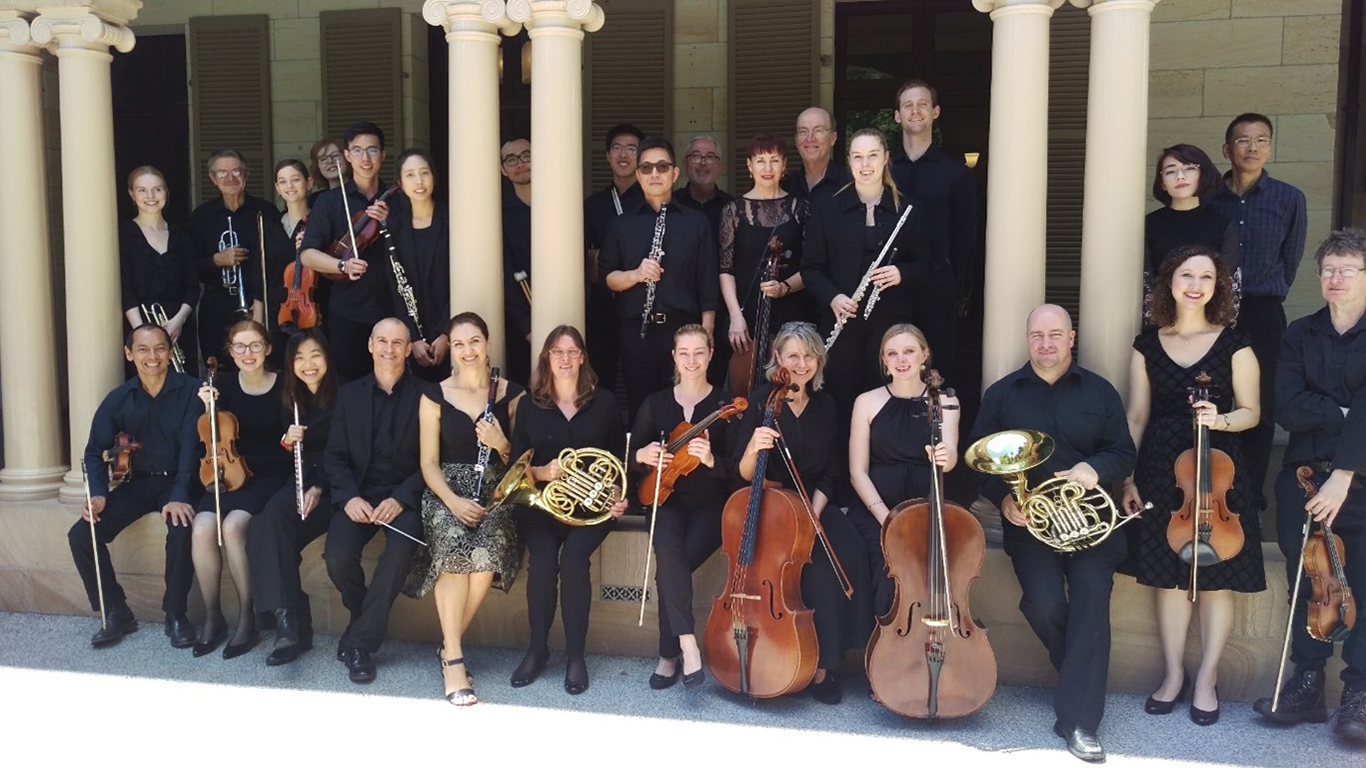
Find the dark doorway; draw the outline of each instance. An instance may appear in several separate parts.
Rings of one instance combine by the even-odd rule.
[[[514,37],[501,37],[500,50],[500,140],[505,141],[512,138],[531,138],[529,62],[524,59],[524,51],[529,54],[527,31],[523,30]],[[448,95],[449,71],[449,52],[443,27],[430,26],[428,42],[430,125],[430,151],[439,170],[445,171],[449,160],[449,99]]]
[[[1362,102],[1366,100],[1366,0],[1344,0],[1341,39],[1337,150],[1340,172],[1337,182],[1334,227],[1360,227],[1366,226],[1366,119],[1363,115]]]
[[[164,215],[168,221],[187,222],[191,204],[188,92],[184,34],[139,36],[133,52],[115,56],[111,68],[115,156],[119,191],[125,190],[124,179],[131,170],[142,165],[153,165],[165,174],[170,190]],[[118,194],[120,218],[131,218],[137,211],[127,194]]]

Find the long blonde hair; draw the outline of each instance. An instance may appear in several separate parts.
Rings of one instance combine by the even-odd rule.
[[[887,156],[887,160],[883,170],[882,181],[885,188],[890,188],[895,211],[900,211],[900,195],[899,190],[891,174],[891,160],[889,148],[886,137],[879,129],[868,127],[857,130],[850,138],[850,147],[855,140],[861,137],[867,136],[876,138]],[[840,190],[851,188],[854,184],[853,180]]]

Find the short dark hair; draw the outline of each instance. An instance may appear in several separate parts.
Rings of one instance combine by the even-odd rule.
[[[348,127],[343,135],[343,141],[344,145],[341,149],[345,150],[356,137],[363,135],[374,135],[378,140],[380,149],[385,148],[385,136],[382,129],[374,123],[367,121],[359,121],[353,123]]]
[[[136,334],[144,330],[154,330],[160,332],[164,338],[168,346],[172,345],[173,341],[168,331],[162,326],[152,323],[143,323],[129,329],[125,334],[124,343],[125,348],[132,351],[133,340]]]
[[[1160,328],[1172,325],[1176,320],[1176,303],[1172,293],[1172,282],[1176,269],[1188,259],[1199,256],[1209,257],[1216,268],[1216,284],[1214,293],[1205,307],[1205,319],[1212,324],[1228,326],[1236,319],[1233,296],[1232,275],[1221,256],[1215,249],[1200,244],[1173,249],[1162,261],[1153,284],[1149,312],[1149,318],[1152,324]]]
[[[766,133],[759,133],[751,141],[748,150],[748,157],[752,158],[758,155],[771,153],[781,155],[786,155],[786,146],[782,139],[774,134]]]
[[[937,89],[926,81],[918,78],[914,78],[903,82],[898,89],[896,95],[896,104],[899,109],[901,96],[906,91],[917,87],[926,89],[929,92],[932,106],[938,106],[939,98]]]
[[[622,123],[614,126],[609,129],[605,135],[604,144],[604,150],[610,152],[614,139],[622,135],[630,135],[635,137],[639,142],[643,142],[646,137],[643,131],[634,125],[627,123]]]
[[[1361,229],[1349,227],[1331,231],[1316,249],[1314,258],[1320,270],[1326,256],[1359,257],[1366,261],[1366,232]]]
[[[1170,206],[1172,199],[1163,186],[1163,163],[1169,156],[1184,165],[1196,165],[1199,169],[1200,177],[1196,195],[1203,200],[1217,189],[1221,176],[1208,154],[1195,145],[1181,143],[1165,148],[1157,156],[1152,190],[1154,198],[1166,205]]]
[[[647,150],[658,149],[662,149],[666,152],[671,163],[676,163],[674,147],[668,139],[655,137],[644,139],[637,148],[637,158],[642,157]]]
[[[1243,124],[1252,123],[1260,123],[1265,124],[1268,128],[1268,133],[1274,136],[1274,128],[1270,118],[1262,114],[1253,112],[1246,112],[1235,117],[1228,125],[1225,132],[1224,139],[1224,144],[1231,144],[1233,140],[1233,133],[1236,127]]]

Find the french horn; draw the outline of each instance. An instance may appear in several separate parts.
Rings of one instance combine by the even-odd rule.
[[[610,509],[617,501],[626,498],[627,476],[622,460],[610,453],[596,448],[566,448],[556,457],[564,476],[548,482],[539,490],[529,474],[533,451],[525,451],[506,473],[493,492],[492,505],[507,504],[525,505],[545,512],[563,524],[576,527],[597,525],[613,519]]]

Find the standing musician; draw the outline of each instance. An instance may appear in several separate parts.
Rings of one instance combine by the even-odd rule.
[[[1196,571],[1203,659],[1193,681],[1187,680],[1184,664],[1186,641],[1194,606],[1187,592],[1192,576],[1189,563],[1184,562],[1167,540],[1171,515],[1184,507],[1174,464],[1180,454],[1193,447],[1192,408],[1198,424],[1211,430],[1210,447],[1227,453],[1236,469],[1244,466],[1240,432],[1253,427],[1259,420],[1258,366],[1246,336],[1230,327],[1233,317],[1232,273],[1214,248],[1196,245],[1177,248],[1162,261],[1154,283],[1150,315],[1155,326],[1136,337],[1130,369],[1130,402],[1127,415],[1131,437],[1139,448],[1135,474],[1124,482],[1123,506],[1129,515],[1139,514],[1149,500],[1155,511],[1143,516],[1131,536],[1131,556],[1121,571],[1135,576],[1141,584],[1154,588],[1158,627],[1166,670],[1162,684],[1146,701],[1145,712],[1166,715],[1194,684],[1189,716],[1198,725],[1212,725],[1219,717],[1217,690],[1218,664],[1234,620],[1234,592],[1258,592],[1266,589],[1257,510],[1252,500],[1247,472],[1235,470],[1232,487],[1226,495],[1227,509],[1238,516],[1245,542],[1240,552],[1221,562],[1199,566]],[[1210,399],[1192,403],[1192,390],[1200,373],[1211,377]]]
[[[193,241],[186,226],[168,224],[162,216],[168,197],[168,188],[164,175],[153,166],[139,166],[128,175],[128,192],[138,210],[133,220],[121,223],[119,232],[120,276],[123,313],[131,329],[145,323],[156,324],[157,320],[146,315],[144,309],[163,313],[167,321],[164,327],[183,355],[185,372],[198,371],[197,333],[193,310],[199,298],[199,284],[195,269]]]
[[[656,691],[673,686],[681,676],[688,689],[701,684],[706,676],[694,630],[692,574],[721,546],[721,513],[732,486],[724,458],[730,455],[729,431],[725,420],[718,420],[682,448],[701,463],[694,471],[677,479],[667,500],[660,503],[655,514],[656,537],[654,543],[659,632],[659,661],[648,682]],[[675,459],[658,437],[672,433],[680,424],[697,422],[732,402],[729,394],[707,382],[708,365],[713,353],[711,337],[701,325],[692,324],[675,331],[672,355],[675,368],[675,385],[649,395],[637,414],[633,427],[635,469],[640,476],[656,468],[662,451],[665,469]]]
[[[853,180],[843,162],[833,156],[838,137],[833,117],[824,108],[813,106],[800,112],[796,120],[794,140],[803,165],[791,170],[783,181],[782,186],[786,191],[815,205],[822,200],[827,200]]]
[[[245,484],[235,490],[224,490],[217,496],[210,490],[197,503],[193,529],[193,563],[205,605],[205,623],[192,652],[196,658],[212,653],[227,637],[227,624],[221,611],[219,590],[225,556],[238,594],[239,618],[235,632],[223,650],[223,658],[230,659],[247,653],[257,642],[247,551],[247,530],[253,516],[259,514],[273,495],[286,484],[292,470],[290,456],[281,450],[278,443],[287,425],[281,410],[282,378],[265,365],[271,349],[265,328],[253,320],[240,320],[230,328],[225,352],[231,355],[236,370],[218,379],[214,388],[205,383],[198,395],[207,407],[211,398],[217,397],[217,411],[234,415],[239,430],[235,448],[249,471]],[[217,446],[209,446],[205,450],[217,450]]]
[[[419,465],[417,414],[424,384],[405,374],[410,343],[406,325],[392,316],[375,323],[368,344],[374,372],[339,388],[323,464],[331,489],[331,502],[342,514],[332,514],[324,554],[328,573],[351,617],[338,645],[337,658],[346,664],[352,683],[369,683],[377,674],[373,657],[383,641],[391,606],[402,588],[422,526],[419,509],[423,480]],[[385,529],[386,545],[367,588],[360,554],[382,525]]]
[[[734,196],[719,187],[716,182],[725,170],[723,156],[717,139],[708,135],[700,135],[692,138],[687,145],[684,157],[687,182],[674,193],[674,201],[704,214],[711,226],[713,233],[719,233],[721,213]]]
[[[353,218],[363,213],[383,225],[390,214],[390,204],[378,199],[386,189],[380,178],[385,156],[383,131],[372,122],[356,122],[344,134],[345,156],[349,162],[349,177],[341,187],[323,193],[316,201],[302,245],[304,265],[324,275],[340,276],[330,290],[328,313],[325,325],[340,381],[346,383],[367,375],[367,349],[371,330],[377,322],[392,313],[387,238],[379,237],[368,247],[344,262],[325,251],[333,244],[344,239],[349,249],[351,238],[347,209]]]
[[[810,690],[818,701],[831,705],[841,702],[842,690],[836,675],[847,649],[865,645],[872,629],[871,613],[858,607],[868,594],[867,552],[856,527],[840,509],[829,502],[840,474],[839,465],[841,454],[836,445],[837,428],[835,400],[822,390],[823,376],[828,366],[824,346],[813,325],[800,322],[783,325],[775,336],[772,360],[764,371],[769,378],[780,367],[787,369],[796,388],[778,415],[775,429],[761,426],[763,408],[749,408],[731,439],[731,463],[741,481],[753,481],[759,451],[774,448],[780,436],[790,453],[804,487],[810,491],[812,506],[854,590],[852,599],[847,598],[819,540],[814,544],[810,563],[803,569],[801,580],[802,600],[812,611],[820,654]],[[766,477],[784,488],[797,490],[786,463],[775,455],[767,463]],[[751,402],[766,402],[773,385],[765,383],[751,392]]]
[[[562,325],[550,331],[540,352],[529,393],[516,408],[510,454],[516,458],[529,449],[534,451],[529,477],[540,484],[566,476],[556,457],[565,448],[596,448],[619,456],[625,441],[615,396],[597,386],[597,377],[589,363],[582,336],[575,327]],[[585,653],[591,598],[590,558],[614,526],[614,521],[592,526],[571,527],[534,508],[522,507],[517,510],[517,529],[528,550],[527,599],[530,645],[511,677],[512,687],[527,687],[539,677],[549,660],[548,638],[555,612],[557,580],[563,603],[562,612],[567,660],[564,688],[571,696],[585,692],[589,684]],[[627,510],[627,500],[620,499],[609,510],[615,519]]]
[[[343,161],[342,143],[331,137],[323,137],[314,144],[310,152],[311,161],[308,168],[309,176],[312,182],[312,189],[308,201],[310,208],[324,191],[342,186],[343,180],[340,166]]]
[[[410,363],[411,372],[424,381],[438,382],[449,374],[448,356],[449,346],[445,330],[450,318],[450,269],[447,207],[436,205],[433,198],[436,182],[431,157],[422,149],[408,149],[398,157],[399,179],[407,204],[395,207],[388,223],[401,272],[391,270],[394,278],[392,313],[407,325],[412,339]]]
[[[524,138],[516,138],[503,144],[500,150],[500,171],[509,183],[503,187],[502,204],[504,290],[505,344],[505,368],[507,377],[513,381],[529,381],[531,365],[531,221],[532,179],[531,144]],[[589,306],[588,311],[592,313],[600,310]]]
[[[1343,545],[1347,583],[1356,596],[1366,595],[1366,424],[1366,231],[1350,228],[1331,232],[1314,253],[1325,308],[1290,324],[1283,337],[1276,375],[1277,422],[1291,434],[1276,487],[1278,539],[1292,585],[1301,561],[1300,552],[1306,513],[1319,525],[1327,524]],[[1325,721],[1324,666],[1333,653],[1332,643],[1312,639],[1306,630],[1309,580],[1305,578],[1302,593],[1294,596],[1291,655],[1296,671],[1282,686],[1278,709],[1273,713],[1270,698],[1258,700],[1253,708],[1265,718],[1284,723]],[[1366,744],[1366,632],[1359,622],[1343,642],[1343,690],[1334,728],[1336,734],[1359,745]],[[1314,469],[1313,480],[1320,490],[1307,504],[1295,480],[1295,469],[1306,464]]]
[[[302,548],[326,533],[334,513],[324,459],[339,384],[321,328],[310,328],[290,336],[284,357],[288,364],[282,376],[283,411],[288,425],[278,447],[291,452],[297,444],[302,446],[302,462],[299,475],[275,492],[248,528],[247,555],[253,576],[251,581],[253,605],[258,612],[273,614],[276,624],[274,648],[265,663],[272,667],[292,662],[312,647],[313,627],[309,597],[302,591],[299,570]]]
[[[521,386],[495,375],[489,364],[489,331],[483,318],[469,311],[452,318],[446,332],[452,352],[452,373],[422,397],[419,408],[421,469],[426,485],[422,500],[422,515],[428,548],[420,548],[412,564],[405,593],[418,599],[433,591],[442,630],[441,660],[445,697],[454,706],[468,706],[478,701],[465,666],[462,639],[492,585],[509,592],[520,567],[521,550],[510,504],[489,508],[488,501],[509,463],[511,418],[524,391]]]
[[[647,395],[668,385],[673,370],[669,353],[674,332],[682,326],[698,322],[712,334],[719,301],[717,242],[711,226],[703,214],[672,201],[672,189],[679,175],[670,141],[651,137],[639,145],[637,175],[645,200],[627,211],[609,226],[600,254],[605,287],[618,294],[616,306],[623,371],[629,412],[632,418]]]
[[[1106,756],[1096,732],[1103,715],[1110,647],[1110,599],[1115,568],[1124,560],[1127,549],[1123,536],[1111,536],[1097,546],[1070,554],[1058,552],[1031,536],[1025,529],[1026,522],[1005,482],[993,476],[982,485],[981,494],[1001,508],[1005,550],[1011,559],[1023,593],[1020,610],[1047,650],[1059,677],[1053,705],[1057,716],[1053,731],[1066,741],[1069,753],[1085,761],[1102,762]],[[1034,429],[1051,436],[1056,443],[1051,458],[1030,471],[1031,486],[1047,477],[1065,477],[1087,488],[1115,486],[1133,470],[1136,454],[1119,394],[1106,380],[1074,363],[1072,353],[1075,337],[1069,313],[1060,306],[1045,304],[1031,311],[1027,324],[1029,363],[987,388],[972,433],[972,440],[1006,429]]]
[[[906,500],[930,497],[931,459],[946,473],[956,466],[959,418],[957,397],[941,393],[939,399],[943,409],[940,441],[931,456],[926,450],[931,440],[925,377],[930,368],[931,353],[922,331],[914,325],[901,323],[891,326],[883,335],[879,360],[888,384],[861,394],[854,402],[848,446],[850,481],[858,500],[849,506],[848,517],[862,536],[867,550],[871,583],[870,603],[875,616],[884,616],[891,608],[896,586],[888,574],[881,536],[891,510]]]
[[[201,410],[193,377],[170,370],[171,338],[164,328],[146,323],[126,332],[124,356],[136,366],[137,375],[108,394],[95,413],[83,457],[89,470],[90,503],[67,534],[73,557],[94,611],[103,603],[107,608],[107,624],[90,639],[94,647],[105,646],[136,630],[138,625],[114,572],[107,546],[121,531],[149,512],[159,512],[167,525],[164,597],[165,632],[174,648],[185,648],[195,643],[195,631],[186,614],[187,598],[192,584],[190,487],[194,477],[197,456],[196,419]],[[122,432],[142,446],[131,458],[131,474],[113,490],[103,464],[104,456]],[[91,540],[90,518],[94,519],[95,542]]]
[[[211,154],[207,163],[207,173],[220,195],[197,207],[190,215],[190,229],[194,244],[199,277],[204,289],[198,305],[199,348],[208,354],[223,349],[228,327],[245,316],[264,323],[265,304],[263,300],[261,258],[257,225],[258,217],[274,223],[281,214],[272,204],[246,192],[249,175],[247,164],[234,149],[221,149]],[[230,369],[231,361],[224,360],[225,367]]]
[[[278,320],[281,303],[285,301],[291,286],[284,279],[286,266],[294,262],[307,226],[311,205],[309,201],[313,182],[308,169],[299,159],[285,159],[276,163],[274,182],[276,193],[286,206],[279,219],[277,227],[267,227],[268,258],[268,282],[266,293],[269,299],[266,309],[268,319]],[[270,361],[273,367],[287,369],[285,354],[288,340],[287,330],[277,321],[271,327],[272,355]],[[315,280],[313,299],[316,304],[323,299],[324,281]],[[299,277],[301,287],[303,276],[300,272]]]
[[[584,202],[587,292],[585,323],[586,337],[594,351],[596,361],[594,368],[607,388],[614,389],[617,385],[619,366],[619,330],[613,293],[604,286],[601,279],[600,252],[610,224],[627,211],[638,209],[644,197],[635,177],[639,145],[645,138],[645,134],[633,124],[619,124],[609,129],[604,138],[605,156],[611,175],[611,181],[608,186],[589,195]]]

